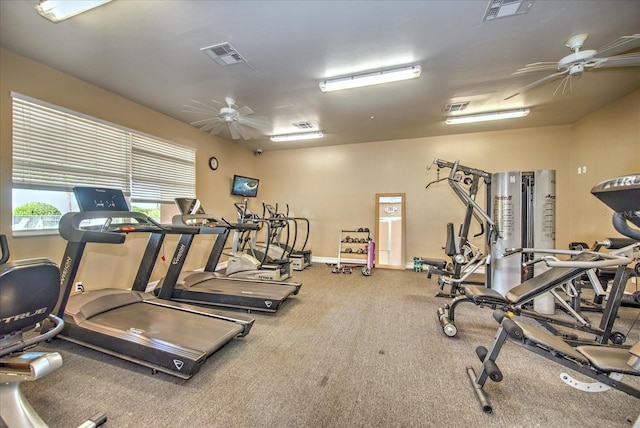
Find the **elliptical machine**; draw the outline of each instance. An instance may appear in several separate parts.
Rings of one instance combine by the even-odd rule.
[[[289,260],[269,257],[269,240],[265,240],[265,245],[261,252],[257,247],[257,235],[265,224],[267,229],[267,236],[271,236],[271,224],[266,220],[262,219],[250,211],[247,206],[247,199],[245,198],[242,204],[236,202],[234,205],[238,214],[238,225],[243,227],[234,227],[233,232],[233,240],[225,274],[230,277],[257,279],[273,281],[283,281],[291,277],[291,268]]]
[[[271,248],[275,247],[281,250],[281,258],[287,257],[293,270],[301,271],[307,267],[311,266],[311,250],[305,249],[309,239],[310,227],[309,219],[301,217],[291,217],[289,214],[289,207],[287,203],[286,208],[286,213],[282,213],[278,212],[278,203],[274,206],[269,204],[263,203],[263,218],[268,220],[272,223],[272,227],[269,240]],[[304,242],[299,237],[299,230],[305,228],[304,237]],[[302,243],[298,248],[297,245],[302,241]],[[285,236],[283,239],[283,232]]]
[[[57,352],[24,352],[28,349],[57,335],[64,327],[64,321],[51,313],[58,299],[60,286],[60,272],[58,266],[49,259],[40,258],[16,261],[7,263],[10,255],[6,237],[0,234],[0,418],[9,427],[46,427],[47,425],[32,407],[19,388],[23,381],[35,381],[62,367],[62,356]],[[33,330],[46,320],[53,324],[53,328],[34,337],[27,339],[22,335]],[[83,428],[98,427],[108,420],[104,414],[97,414],[79,426]]]

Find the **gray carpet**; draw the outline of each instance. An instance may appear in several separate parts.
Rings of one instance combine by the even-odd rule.
[[[438,287],[421,273],[375,269],[371,276],[332,274],[330,268],[318,263],[303,272],[296,272],[293,280],[304,283],[299,295],[287,301],[277,314],[254,314],[257,322],[248,337],[237,339],[212,356],[192,379],[184,381],[165,374],[152,375],[148,369],[57,339],[38,348],[61,351],[66,364],[61,369],[38,381],[24,384],[24,393],[41,416],[53,427],[72,427],[98,411],[108,414],[107,427],[461,427],[473,426],[500,427],[631,427],[640,412],[640,401],[616,390],[598,394],[580,392],[562,383],[559,377],[564,368],[512,344],[506,345],[498,361],[506,379],[500,383],[488,382],[485,388],[495,409],[491,415],[482,413],[464,369],[467,365],[480,366],[474,350],[477,345],[489,346],[497,327],[490,310],[463,304],[457,312],[458,337],[446,338],[437,322],[436,309],[447,300],[434,297]],[[637,309],[623,308],[615,329],[627,332],[638,313]],[[629,345],[640,340],[640,321],[629,332]]]

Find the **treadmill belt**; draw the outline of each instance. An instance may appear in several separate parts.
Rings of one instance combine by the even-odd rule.
[[[156,348],[181,348],[200,351],[209,356],[243,331],[243,327],[239,324],[207,317],[203,324],[203,316],[178,310],[172,311],[165,308],[143,303],[135,303],[98,314],[83,322],[79,327],[98,329],[111,331],[114,335],[127,336],[122,339],[136,342],[140,344]]]
[[[249,296],[259,298],[279,300],[283,300],[295,292],[295,286],[291,286],[263,283],[227,281],[216,279],[211,279],[192,285],[194,286],[184,289],[188,290],[210,292],[220,293],[232,295]]]

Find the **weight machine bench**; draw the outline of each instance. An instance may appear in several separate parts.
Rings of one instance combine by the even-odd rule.
[[[470,302],[478,306],[488,306],[493,309],[500,308],[536,319],[555,334],[560,333],[548,324],[551,323],[595,334],[597,343],[605,344],[610,340],[617,344],[623,343],[625,339],[620,333],[612,333],[612,329],[627,281],[632,271],[625,266],[632,261],[633,252],[640,248],[640,244],[634,244],[611,253],[583,252],[562,251],[562,253],[575,253],[568,261],[544,260],[552,268],[514,287],[504,296],[495,290],[478,285],[466,285],[462,289],[463,294],[454,298],[450,303],[436,311],[445,335],[452,337],[458,333],[455,323],[455,309],[461,303]],[[618,265],[609,297],[599,327],[593,327],[589,321],[557,294],[555,288],[584,275],[589,270],[606,265]],[[525,309],[524,306],[546,292],[551,292],[565,312],[569,313],[576,321],[575,322]],[[557,252],[560,250],[534,250],[538,252]],[[522,249],[527,252],[533,249]],[[631,257],[625,256],[631,253]],[[577,337],[574,341],[578,343]]]
[[[483,411],[491,414],[493,410],[483,389],[487,378],[499,383],[503,378],[503,374],[495,363],[506,340],[595,380],[595,383],[580,381],[563,372],[560,378],[567,384],[577,389],[594,392],[601,392],[613,388],[626,393],[636,398],[640,398],[640,389],[630,384],[621,381],[623,375],[640,376],[640,342],[635,344],[632,348],[614,347],[599,345],[586,345],[573,347],[557,336],[535,327],[509,318],[503,311],[494,311],[494,317],[500,325],[494,342],[489,350],[483,347],[476,348],[476,353],[483,365],[477,375],[472,367],[465,368]]]

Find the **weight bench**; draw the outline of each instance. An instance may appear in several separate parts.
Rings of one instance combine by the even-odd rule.
[[[617,253],[609,257],[607,254],[587,251],[578,253],[566,261],[546,262],[555,266],[537,276],[525,281],[509,290],[505,296],[495,290],[475,285],[467,285],[461,290],[463,294],[454,298],[450,303],[436,311],[445,335],[452,337],[458,333],[455,323],[455,309],[460,304],[470,302],[478,306],[487,306],[493,309],[499,308],[534,318],[543,323],[545,327],[557,334],[559,332],[548,324],[551,323],[596,334],[596,343],[606,344],[611,338],[616,344],[623,344],[625,337],[618,333],[612,333],[612,329],[626,283],[631,271],[625,267],[632,260],[625,256],[616,261]],[[556,293],[555,288],[583,275],[596,266],[619,263],[608,301],[599,327],[593,327],[589,321],[576,311]],[[551,292],[563,309],[574,318],[575,322],[525,309],[525,305],[546,292]],[[619,254],[625,254],[638,246],[637,243],[619,250]]]
[[[476,353],[483,364],[477,376],[472,367],[465,368],[484,412],[492,414],[492,408],[483,389],[488,378],[496,382],[503,380],[503,374],[495,363],[506,340],[597,381],[594,383],[576,380],[568,374],[562,372],[561,379],[567,384],[577,389],[593,392],[602,392],[613,388],[626,393],[636,398],[640,398],[640,389],[630,384],[621,381],[623,375],[640,376],[640,342],[629,348],[595,345],[571,346],[559,337],[535,327],[509,318],[503,311],[494,311],[494,317],[500,325],[495,339],[490,349],[478,346]]]
[[[455,236],[453,223],[448,223],[446,244],[444,248],[446,255],[452,260],[448,264],[446,260],[438,259],[418,259],[422,264],[427,266],[427,278],[431,278],[433,274],[439,275],[438,282],[439,287],[442,291],[435,296],[440,297],[455,297],[461,289],[462,284],[467,284],[484,285],[484,281],[471,276],[476,270],[485,265],[485,258],[481,258],[482,255],[477,251],[472,251],[467,247],[463,249],[461,246],[460,239]],[[450,284],[450,291],[445,294],[444,289],[445,284]]]

